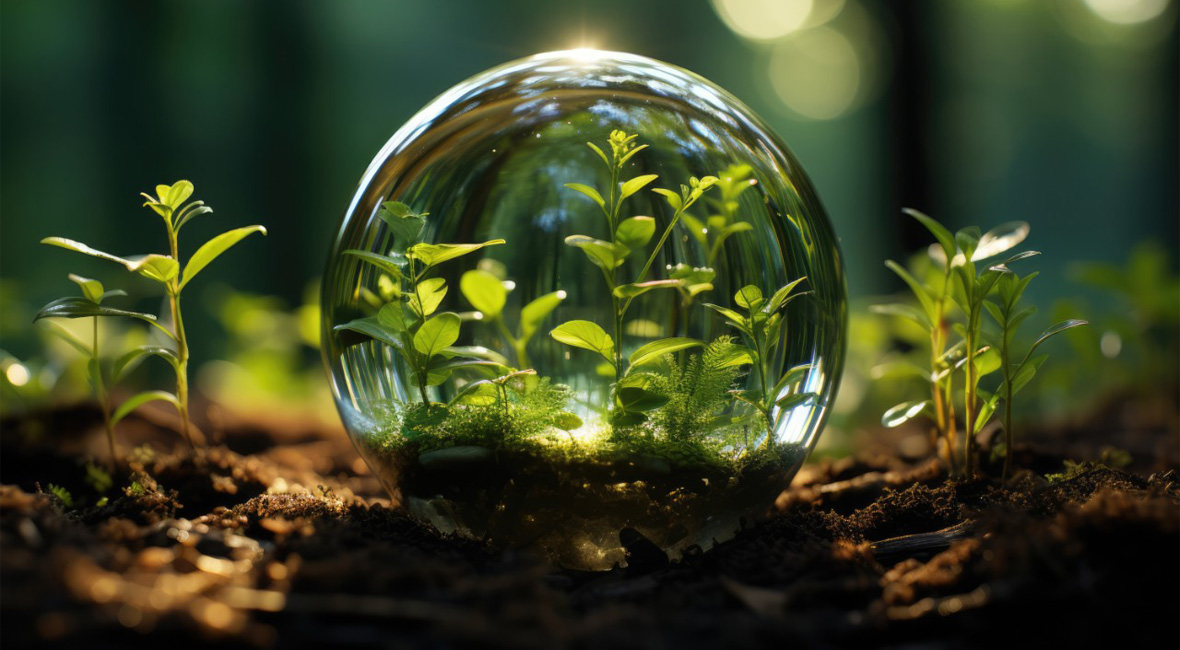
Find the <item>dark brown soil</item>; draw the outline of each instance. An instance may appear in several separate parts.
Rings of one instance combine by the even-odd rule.
[[[1004,487],[993,481],[948,483],[937,465],[868,449],[862,457],[807,466],[777,502],[779,515],[706,552],[672,564],[641,535],[628,536],[628,568],[604,573],[562,572],[526,555],[494,552],[476,543],[441,536],[392,508],[341,432],[288,422],[281,426],[221,421],[207,450],[195,457],[174,446],[176,435],[142,420],[131,420],[121,435],[124,449],[151,442],[158,455],[135,463],[135,491],[124,476],[101,507],[79,458],[104,456],[95,411],[82,407],[3,422],[0,450],[0,637],[4,648],[185,647],[201,640],[227,647],[465,647],[584,648],[879,647],[918,648],[1014,646],[1180,648],[1180,478],[1171,459],[1144,459],[1129,472],[1098,468],[1054,484],[1026,470]],[[1059,468],[1066,457],[1027,445],[1019,450],[1023,466]],[[50,483],[68,488],[75,505],[68,508],[47,492]]]

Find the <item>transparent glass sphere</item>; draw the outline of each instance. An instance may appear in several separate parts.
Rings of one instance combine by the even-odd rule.
[[[630,54],[570,51],[537,55],[489,70],[452,88],[420,111],[385,144],[362,178],[329,256],[323,292],[323,348],[341,417],[358,450],[400,506],[441,530],[543,553],[565,567],[596,570],[626,563],[625,543],[644,538],[674,558],[721,542],[768,511],[816,441],[839,382],[845,337],[845,281],[836,237],[808,179],[785,145],[750,110],[711,82],[677,67]]]

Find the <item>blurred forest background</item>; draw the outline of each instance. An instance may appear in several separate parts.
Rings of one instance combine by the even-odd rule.
[[[249,241],[206,270],[188,300],[208,309],[186,311],[197,366],[206,362],[203,385],[260,403],[269,397],[323,393],[313,330],[314,285],[355,183],[387,137],[429,100],[461,80],[508,60],[547,50],[589,47],[638,53],[689,68],[727,89],[764,117],[793,149],[816,185],[843,244],[854,311],[850,368],[843,391],[855,410],[871,367],[900,336],[863,314],[866,303],[903,288],[881,262],[906,257],[929,243],[928,235],[899,210],[914,206],[955,227],[1027,220],[1042,276],[1030,291],[1047,324],[1056,311],[1093,320],[1096,325],[1072,336],[1072,362],[1059,367],[1058,397],[1079,399],[1103,382],[1174,378],[1176,359],[1166,355],[1175,337],[1178,218],[1178,11],[1174,0],[635,0],[381,1],[208,0],[194,1],[5,0],[0,6],[0,372],[8,409],[53,395],[70,355],[45,351],[30,321],[37,308],[52,298],[77,291],[65,274],[75,272],[127,287],[145,309],[156,310],[148,282],[129,282],[121,269],[37,244],[45,235],[67,236],[122,255],[161,248],[158,218],[142,207],[137,193],[185,177],[217,212],[189,236],[191,245],[228,227],[262,222],[271,236]],[[1132,340],[1154,327],[1160,339]]]

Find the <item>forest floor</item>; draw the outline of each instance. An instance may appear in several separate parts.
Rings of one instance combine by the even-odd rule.
[[[223,418],[198,456],[178,446],[167,424],[131,417],[120,433],[123,452],[150,443],[156,452],[136,451],[134,485],[122,477],[102,505],[81,458],[105,458],[98,412],[84,405],[6,420],[0,440],[0,635],[4,647],[74,648],[133,647],[208,641],[223,647],[575,648],[796,647],[991,647],[1050,642],[1060,647],[1180,647],[1180,483],[1174,439],[1137,444],[1135,463],[1123,470],[1089,465],[1069,478],[1044,479],[1070,459],[1097,458],[1097,451],[1043,442],[1018,446],[1016,475],[1006,488],[995,481],[950,482],[930,459],[904,458],[883,438],[854,458],[807,464],[777,502],[777,515],[711,550],[673,563],[640,538],[629,545],[628,567],[602,573],[566,572],[519,553],[496,553],[477,543],[446,537],[409,519],[389,501],[340,431],[303,420],[251,422]],[[69,490],[72,507],[51,493],[50,483]]]

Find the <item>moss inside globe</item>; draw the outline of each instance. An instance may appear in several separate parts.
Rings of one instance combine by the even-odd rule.
[[[815,442],[835,393],[842,362],[846,310],[843,272],[834,233],[806,176],[781,141],[745,106],[711,83],[683,69],[632,54],[576,51],[543,54],[500,66],[459,84],[421,110],[386,143],[363,177],[332,249],[323,283],[324,353],[342,419],[359,452],[401,507],[440,530],[538,552],[571,569],[600,570],[627,563],[624,541],[646,539],[674,559],[723,541],[768,512]]]

